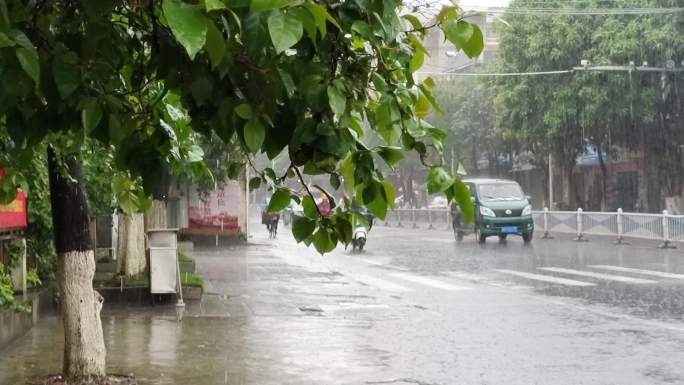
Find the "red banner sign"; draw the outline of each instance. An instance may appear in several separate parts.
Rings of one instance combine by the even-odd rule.
[[[28,227],[28,215],[27,198],[24,192],[19,189],[15,200],[7,204],[0,204],[0,229],[24,228]],[[5,175],[5,171],[0,168],[0,179]]]

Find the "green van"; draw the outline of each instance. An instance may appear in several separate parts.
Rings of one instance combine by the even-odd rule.
[[[462,180],[470,190],[474,204],[475,214],[475,221],[474,226],[466,223],[459,211],[452,205],[453,228],[456,239],[460,241],[464,235],[474,232],[476,239],[483,244],[488,236],[498,236],[500,240],[505,240],[508,235],[518,235],[522,237],[525,243],[529,243],[533,237],[534,225],[530,201],[516,181],[497,179],[466,179]]]

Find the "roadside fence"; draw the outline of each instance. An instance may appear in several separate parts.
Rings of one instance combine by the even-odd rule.
[[[551,211],[546,208],[542,211],[533,211],[532,215],[535,225],[535,231],[543,233],[542,238],[552,238],[554,233],[574,234],[576,241],[587,241],[588,237],[595,236],[615,237],[615,244],[628,244],[627,239],[642,239],[660,241],[660,248],[673,248],[675,243],[684,241],[684,215],[670,215],[666,210],[659,214],[635,213],[627,213],[620,209],[614,212],[593,212],[583,211],[580,207],[575,211]],[[378,222],[387,226],[411,228],[438,229],[451,230],[452,226],[450,210],[446,208],[400,208],[389,211],[385,220]]]

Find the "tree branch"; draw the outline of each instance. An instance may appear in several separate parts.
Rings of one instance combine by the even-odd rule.
[[[307,194],[311,197],[314,202],[315,207],[318,214],[322,219],[323,215],[321,212],[319,207],[315,203],[315,199],[311,191],[308,186],[303,179],[303,177],[301,173],[297,167],[293,167],[298,177],[300,182],[304,187],[306,190]]]

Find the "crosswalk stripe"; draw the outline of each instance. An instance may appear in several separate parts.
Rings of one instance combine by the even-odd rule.
[[[412,282],[444,290],[453,291],[470,290],[471,288],[463,286],[459,286],[448,283],[442,281],[414,275],[403,273],[392,273],[391,276],[402,279]]]
[[[530,273],[511,270],[503,269],[496,269],[495,271],[506,274],[517,276],[528,279],[540,281],[571,286],[595,286],[595,284],[593,283],[586,282],[563,278]]]
[[[448,275],[458,279],[469,280],[469,281],[480,282],[486,280],[486,278],[482,276],[475,274],[458,271],[452,271],[445,273]]]
[[[623,267],[619,266],[603,265],[590,265],[589,267],[597,269],[607,270],[632,273],[646,275],[663,278],[676,279],[684,280],[684,274],[667,273],[667,272],[649,270]]]
[[[357,281],[365,284],[371,286],[375,287],[379,289],[384,290],[400,292],[410,292],[415,290],[393,283],[392,282],[370,276],[354,274],[353,276]]]
[[[359,310],[382,309],[388,309],[390,305],[384,304],[371,304],[349,303],[339,303],[337,304],[321,304],[317,306],[326,312],[340,311],[351,310]]]
[[[658,283],[655,281],[638,278],[605,274],[586,271],[571,269],[552,267],[541,267],[537,269],[547,271],[575,275],[589,277],[598,279],[614,281],[626,283],[645,284]]]
[[[348,258],[354,260],[365,263],[371,265],[380,266],[384,266],[385,264],[380,262],[368,259],[363,258],[355,257],[348,256]]]

